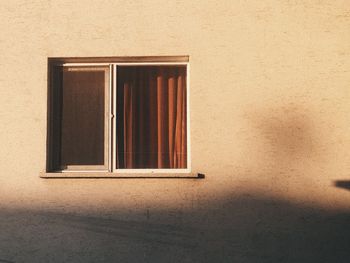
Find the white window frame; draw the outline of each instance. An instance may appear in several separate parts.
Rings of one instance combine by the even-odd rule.
[[[70,175],[66,177],[132,177],[139,174],[141,177],[146,176],[163,177],[167,177],[173,175],[178,174],[178,177],[183,177],[191,173],[191,153],[190,118],[190,66],[189,62],[155,62],[117,62],[77,63],[73,62],[65,63],[60,63],[61,66],[65,67],[100,66],[109,66],[109,86],[107,90],[109,90],[109,109],[110,115],[108,129],[109,152],[108,157],[108,170],[65,170],[57,171],[60,173]],[[118,66],[155,66],[186,65],[186,113],[187,129],[186,133],[187,149],[187,168],[149,169],[139,169],[135,168],[131,169],[118,169],[115,156],[117,155],[116,143],[114,134],[116,133],[116,120],[115,116],[117,116],[117,74]],[[56,177],[57,172],[51,173],[44,173],[40,175],[43,177]]]

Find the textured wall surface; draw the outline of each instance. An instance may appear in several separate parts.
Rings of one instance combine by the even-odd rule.
[[[193,1],[92,1],[13,0],[1,1],[0,8],[0,146],[0,262],[348,262],[350,257],[350,173],[350,0],[341,0]],[[57,56],[135,56],[141,55],[189,55],[191,70],[191,150],[193,171],[207,174],[204,180],[180,179],[39,179],[39,172],[45,169],[47,72],[47,58]]]

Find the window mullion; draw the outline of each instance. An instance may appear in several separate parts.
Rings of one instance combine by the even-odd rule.
[[[112,167],[111,172],[115,172],[117,165],[116,161],[117,153],[117,134],[116,130],[117,112],[117,64],[113,63],[112,66],[113,70],[112,71],[113,76],[112,79],[113,79],[112,86],[112,100],[111,98],[112,104],[112,129],[111,133],[113,139],[111,145],[112,157]]]

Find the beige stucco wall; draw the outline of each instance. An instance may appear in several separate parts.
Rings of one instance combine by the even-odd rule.
[[[347,213],[350,209],[350,191],[333,186],[335,180],[349,180],[350,158],[350,1],[306,1],[290,0],[246,1],[93,1],[48,1],[41,0],[17,1],[1,1],[0,10],[0,118],[1,122],[0,139],[0,208],[4,211],[47,211],[54,213],[96,215],[140,222],[154,220],[160,224],[199,223],[207,222],[209,227],[215,228],[218,216],[222,228],[229,226],[233,215],[238,217],[242,228],[247,229],[246,216],[252,221],[264,220],[265,208],[271,207],[270,201],[248,207],[246,201],[268,200],[297,207],[317,209],[331,213]],[[190,89],[192,171],[206,174],[205,180],[143,179],[110,180],[106,179],[52,180],[38,178],[45,167],[46,128],[47,57],[106,56],[133,56],[190,55]],[[236,251],[256,251],[253,246],[237,244]],[[293,227],[285,226],[286,233],[293,232]],[[6,258],[15,257],[9,248]],[[242,237],[249,245],[251,237]],[[216,240],[225,240],[221,235]]]

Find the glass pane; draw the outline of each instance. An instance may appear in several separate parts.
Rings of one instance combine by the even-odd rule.
[[[61,168],[71,165],[104,165],[105,117],[105,69],[86,68],[64,68],[63,72],[62,81],[61,136],[61,145],[60,160]]]
[[[186,66],[119,66],[117,72],[117,122],[116,139],[117,154],[116,158],[117,168],[121,169],[144,168],[187,168],[186,103]]]

